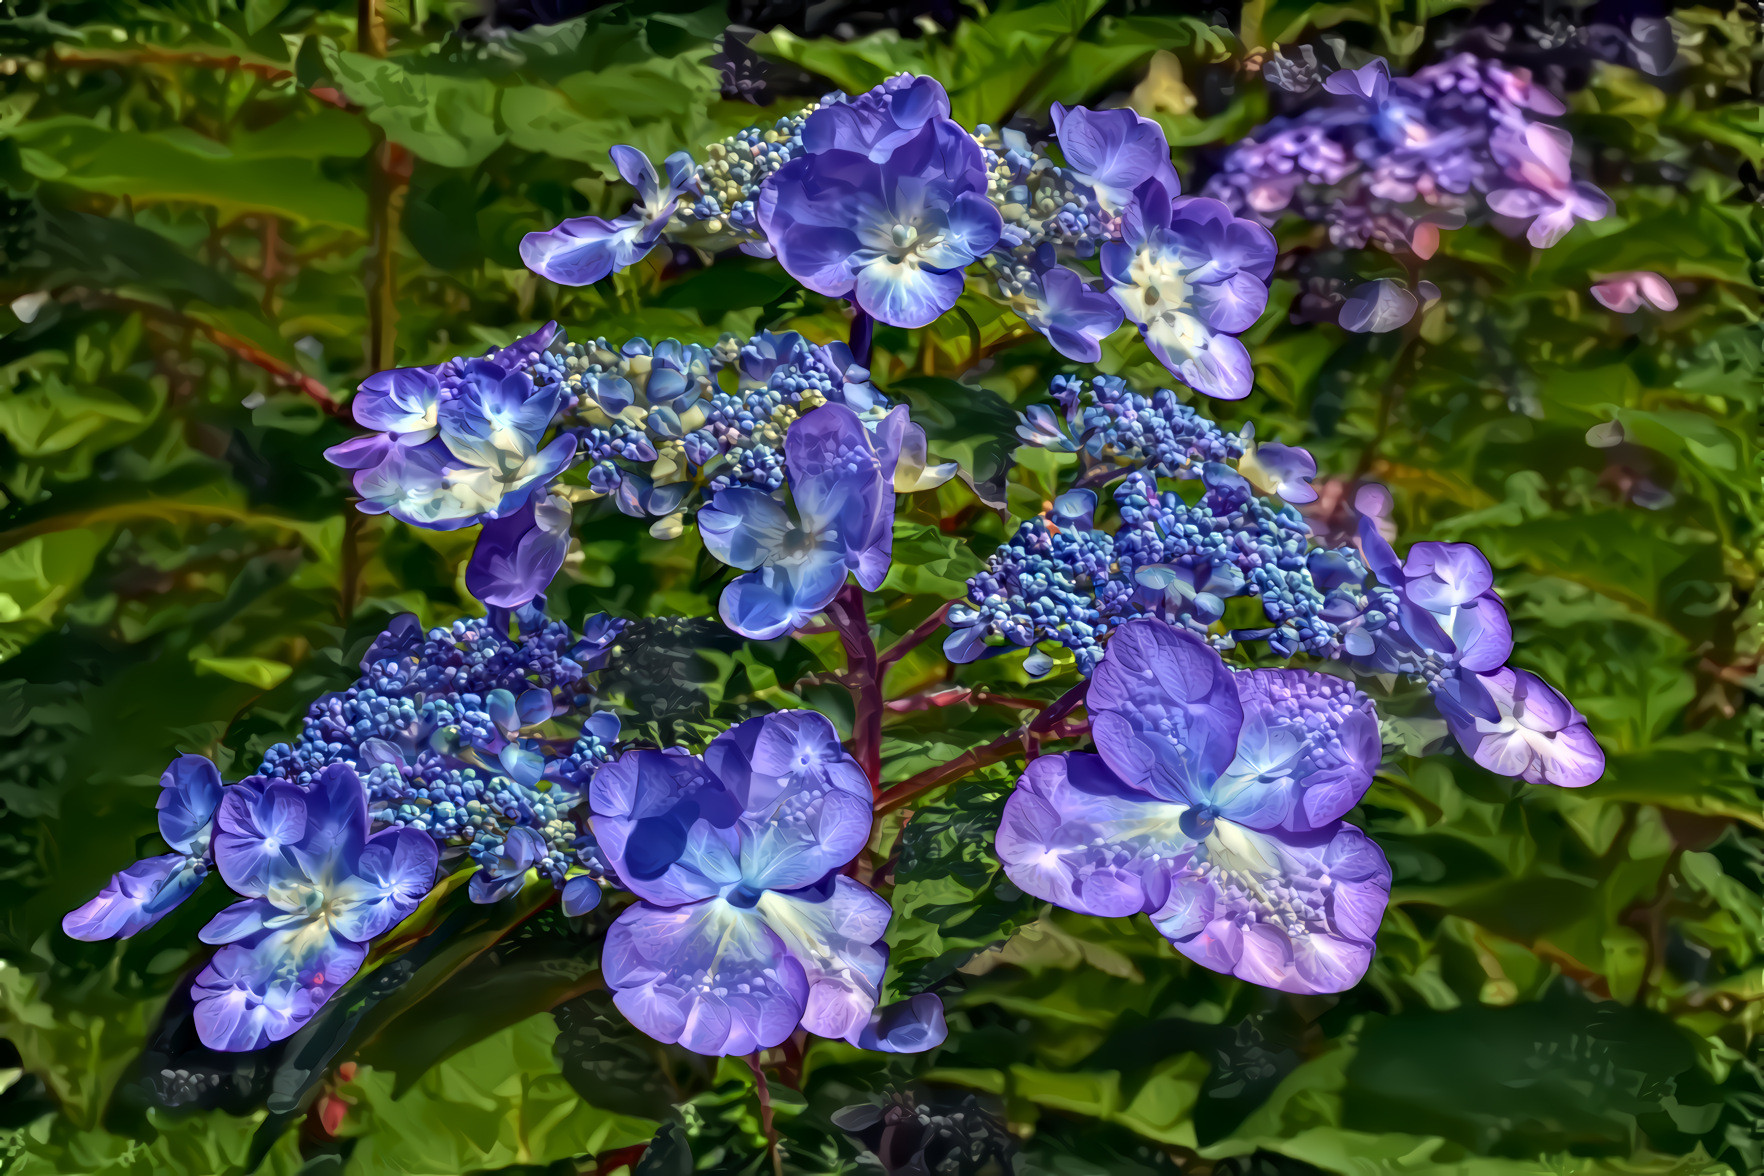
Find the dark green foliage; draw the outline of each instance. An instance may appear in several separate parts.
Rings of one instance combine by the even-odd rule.
[[[450,878],[401,941],[293,1040],[242,1058],[200,1048],[185,992],[206,954],[195,933],[225,900],[214,887],[127,943],[73,943],[58,919],[156,840],[155,782],[175,753],[207,753],[235,780],[294,730],[311,699],[352,682],[369,640],[399,611],[442,624],[475,610],[460,578],[472,534],[419,531],[358,513],[322,449],[349,436],[348,394],[371,369],[475,353],[556,317],[576,337],[714,339],[764,328],[841,338],[846,314],[756,258],[658,254],[592,289],[556,288],[520,268],[522,234],[627,203],[606,149],[693,150],[833,85],[862,89],[903,68],[938,75],[964,121],[1044,120],[1050,102],[1131,103],[1165,126],[1191,192],[1230,144],[1286,101],[1255,73],[1267,49],[1336,40],[1411,69],[1469,33],[1510,42],[1624,5],[1251,2],[1240,6],[1005,0],[945,31],[893,28],[925,7],[627,1],[554,26],[461,3],[380,4],[389,50],[360,39],[356,5],[317,0],[22,0],[0,16],[0,385],[0,1173],[227,1173],[773,1173],[773,1151],[747,1063],[700,1059],[636,1034],[598,984],[598,946],[618,903],[569,921],[534,892],[475,908]],[[1353,817],[1389,854],[1396,882],[1370,976],[1339,998],[1290,998],[1190,967],[1142,919],[1098,921],[1047,909],[1002,878],[990,840],[1021,753],[891,813],[859,866],[894,903],[890,992],[937,991],[951,1011],[949,1044],[931,1055],[894,1058],[797,1038],[765,1058],[777,1162],[788,1173],[969,1170],[1076,1176],[1716,1176],[1764,1171],[1764,748],[1760,402],[1764,397],[1761,54],[1756,8],[1721,1],[1671,10],[1678,57],[1664,78],[1583,55],[1528,58],[1571,84],[1566,123],[1615,212],[1542,253],[1485,227],[1456,230],[1414,275],[1392,255],[1335,251],[1318,227],[1286,224],[1270,310],[1247,337],[1258,373],[1251,398],[1202,411],[1313,451],[1321,468],[1317,529],[1340,528],[1353,481],[1376,478],[1395,491],[1398,548],[1422,539],[1472,540],[1488,553],[1516,628],[1516,663],[1545,675],[1586,712],[1610,759],[1606,778],[1580,793],[1521,786],[1446,752],[1415,691],[1380,698],[1395,755]],[[1015,419],[1068,364],[973,292],[924,331],[878,330],[874,379],[927,429],[932,460],[960,463],[959,480],[901,501],[894,571],[869,616],[883,649],[933,614],[1015,524],[1060,492],[1073,461],[1016,446]],[[756,712],[805,704],[852,723],[836,635],[742,643],[712,621],[726,575],[691,534],[665,542],[603,502],[577,508],[580,548],[549,595],[553,615],[633,617],[605,679],[633,741],[689,744]],[[953,669],[932,638],[889,671],[884,785],[895,786],[1005,735],[1074,682],[1070,663],[1032,682],[1017,653]],[[1313,313],[1318,281],[1424,276],[1444,297],[1400,332],[1352,336]],[[1658,270],[1676,285],[1678,311],[1615,316],[1589,298],[1591,281],[1621,270]],[[946,1121],[891,1150],[847,1112],[886,1105]],[[1106,340],[1101,368],[1150,389],[1169,383],[1130,330]],[[731,15],[763,30],[733,74],[717,57]],[[958,1111],[985,1117],[961,1148],[940,1148]]]

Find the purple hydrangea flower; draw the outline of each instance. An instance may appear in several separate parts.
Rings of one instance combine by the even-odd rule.
[[[1071,268],[1039,259],[1024,268],[1020,280],[1014,282],[1010,305],[1031,327],[1043,334],[1062,355],[1082,363],[1094,363],[1101,358],[1100,342],[1120,327],[1124,316],[1123,308],[1109,294],[1097,289]]]
[[[1493,571],[1485,556],[1472,544],[1427,542],[1413,545],[1406,560],[1400,562],[1377,526],[1377,513],[1367,512],[1359,520],[1360,545],[1370,572],[1397,594],[1398,613],[1394,621],[1373,632],[1348,621],[1347,651],[1376,671],[1416,673],[1431,680],[1456,668],[1480,673],[1503,665],[1513,647],[1511,625],[1502,602],[1493,589]],[[1376,496],[1361,490],[1370,506]]]
[[[1102,268],[1127,316],[1137,324],[1150,350],[1167,368],[1197,390],[1222,399],[1240,399],[1249,393],[1254,378],[1247,349],[1235,336],[1254,323],[1264,308],[1276,250],[1272,234],[1255,222],[1234,216],[1220,201],[1205,198],[1155,199],[1162,188],[1153,182],[1144,201],[1135,204],[1124,219],[1123,241],[1102,246]]]
[[[1300,505],[1316,501],[1318,496],[1310,481],[1317,473],[1316,461],[1308,451],[1276,442],[1251,443],[1238,461],[1237,470],[1259,493],[1277,495],[1289,504]]]
[[[1520,777],[1530,783],[1577,788],[1593,784],[1604,772],[1604,756],[1583,715],[1558,692],[1531,672],[1504,667],[1476,676],[1473,690],[1462,689],[1468,673],[1434,693],[1456,741],[1484,768],[1503,775]]]
[[[892,913],[884,899],[838,871],[864,847],[871,825],[871,788],[860,766],[841,746],[831,722],[812,711],[783,711],[747,721],[712,739],[702,758],[675,751],[631,751],[596,773],[590,792],[594,832],[611,866],[640,900],[623,912],[608,932],[602,966],[617,1005],[645,1034],[708,1055],[739,1055],[778,1045],[800,1025],[816,1034],[860,1043],[897,1028],[899,1047],[927,1048],[942,1037],[910,1014],[894,1026],[882,1023],[874,1011],[887,957],[882,939]]]
[[[64,917],[62,927],[71,938],[89,941],[131,936],[153,925],[194,892],[214,864],[211,844],[215,810],[222,800],[223,786],[217,767],[204,756],[186,755],[174,760],[161,777],[161,792],[157,800],[159,832],[174,852],[138,861],[113,876],[96,897]]]
[[[905,408],[897,405],[872,433],[849,407],[829,403],[805,414],[789,428],[784,445],[794,517],[774,496],[755,487],[738,485],[722,490],[696,516],[705,547],[722,562],[748,571],[725,588],[719,607],[727,626],[749,638],[768,640],[799,628],[830,603],[850,572],[867,591],[879,588],[890,566],[895,493],[894,474],[907,421]]]
[[[835,147],[792,160],[766,180],[758,206],[759,221],[781,264],[795,279],[820,294],[852,299],[860,309],[882,322],[901,327],[922,327],[951,309],[962,290],[964,268],[994,247],[1002,230],[1001,218],[987,196],[987,176],[980,148],[966,131],[945,117],[929,117],[910,136],[892,146],[884,162],[877,162],[869,153]]]
[[[1129,621],[1113,633],[1086,698],[1097,754],[1071,753],[1035,758],[1006,804],[996,846],[1008,878],[1026,892],[1080,913],[1119,917],[1144,912],[1181,953],[1204,966],[1266,986],[1301,993],[1337,992],[1353,986],[1366,971],[1389,889],[1390,871],[1381,851],[1364,833],[1340,819],[1368,789],[1382,750],[1373,705],[1348,682],[1327,675],[1284,669],[1234,672],[1198,637],[1149,618]]]
[[[570,541],[571,508],[569,502],[560,495],[553,493],[542,496],[534,493],[514,514],[485,523],[464,574],[467,590],[486,605],[501,608],[518,608],[541,596],[563,565]]]
[[[197,977],[192,990],[198,1034],[207,1047],[229,1051],[251,1050],[293,1034],[359,970],[369,942],[408,916],[434,884],[437,860],[436,842],[416,829],[391,828],[370,836],[366,792],[354,769],[337,764],[321,772],[310,788],[260,777],[226,789],[216,818],[215,863],[228,886],[246,898],[218,914],[199,934],[205,943],[224,945]]]
[[[540,276],[564,285],[585,287],[642,259],[654,248],[679,204],[680,197],[692,188],[695,166],[689,152],[675,152],[663,162],[667,178],[665,185],[648,158],[635,148],[619,144],[610,153],[620,174],[638,193],[638,201],[629,212],[610,221],[595,216],[567,219],[549,231],[526,234],[519,249],[525,265]]]

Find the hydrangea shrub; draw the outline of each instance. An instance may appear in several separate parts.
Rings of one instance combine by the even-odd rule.
[[[1481,1149],[1457,1121],[1400,1123],[1418,1052],[1394,1043],[1406,1005],[1463,1017],[1440,1037],[1475,1053],[1466,984],[1486,1010],[1594,995],[1625,1007],[1675,952],[1715,949],[1667,929],[1678,893],[1705,895],[1743,939],[1753,926],[1701,824],[1728,808],[1641,804],[1608,768],[1650,732],[1646,707],[1625,718],[1562,649],[1609,618],[1525,546],[1549,509],[1522,470],[1497,502],[1427,455],[1379,448],[1425,382],[1418,357],[1457,329],[1491,340],[1475,264],[1497,256],[1529,289],[1638,340],[1697,296],[1654,270],[1561,260],[1623,231],[1623,184],[1576,137],[1571,78],[1485,37],[1411,68],[1333,42],[1251,55],[1279,109],[1246,108],[1213,151],[1155,58],[1131,94],[981,100],[926,48],[876,68],[776,32],[765,51],[818,69],[787,111],[631,123],[632,144],[564,136],[525,81],[501,86],[493,124],[568,174],[598,167],[593,206],[505,240],[524,325],[383,362],[319,431],[345,536],[376,535],[372,589],[350,587],[322,676],[224,656],[225,616],[191,663],[275,699],[228,745],[180,732],[157,794],[157,827],[60,919],[65,939],[154,943],[174,976],[151,1048],[207,1069],[163,1068],[157,1107],[263,1103],[245,1165],[298,1150],[348,1152],[360,1104],[380,1121],[436,1065],[485,1075],[508,1060],[471,1052],[485,1036],[536,1049],[581,1147],[508,1154],[611,1171],[693,1163],[835,1171],[852,1148],[891,1171],[1020,1166],[1029,1136],[1055,1160],[1250,1173],[1251,1153],[1351,1172],[1355,1153],[1302,1148],[1295,1081],[1350,1087],[1349,1121],[1451,1142],[1427,1171]],[[1617,882],[1596,898],[1486,881],[1559,850],[1569,830],[1580,854],[1669,857],[1675,883]],[[1337,417],[1323,394],[1296,412],[1289,382],[1329,346],[1391,384],[1376,414]],[[1596,902],[1626,911],[1596,943],[1605,971],[1488,908]],[[1729,1113],[1684,1063],[1670,1094],[1624,1085],[1669,1063],[1601,1054],[1589,1065],[1638,1102],[1688,1107],[1650,1139]],[[1733,438],[1627,402],[1583,435],[1596,451],[1683,426],[1700,461]],[[1512,379],[1489,445],[1527,445],[1538,398],[1583,396]],[[1541,1059],[1605,1039],[1567,1003],[1529,1032]],[[342,106],[369,104],[375,55],[325,56]],[[530,65],[566,43],[491,25],[476,44]],[[1634,510],[1659,510],[1673,495],[1627,466],[1612,476]],[[1626,71],[1657,38],[1640,26],[1594,40]],[[1464,493],[1464,520],[1414,512],[1418,495]],[[450,202],[418,158],[416,220]],[[808,1108],[785,1092],[839,1082],[846,1106]],[[1535,1153],[1562,1159],[1604,1127],[1551,1134]],[[1449,436],[1469,391],[1408,434]],[[1712,1027],[1703,1043],[1734,1073],[1748,1055]],[[349,1164],[399,1163],[369,1129]],[[617,41],[617,18],[589,16],[578,27]],[[388,159],[421,132],[393,120]],[[1519,361],[1485,343],[1496,379]],[[519,1035],[554,1008],[537,1048]]]

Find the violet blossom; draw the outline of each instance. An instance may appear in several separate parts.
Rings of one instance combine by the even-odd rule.
[[[998,855],[1010,880],[1027,893],[1081,913],[1116,918],[1145,912],[1178,951],[1206,967],[1266,986],[1299,993],[1341,992],[1358,982],[1368,967],[1390,884],[1390,869],[1376,844],[1341,818],[1367,790],[1382,752],[1373,704],[1344,679],[1286,668],[1232,672],[1203,640],[1155,619],[1128,620],[1114,632],[1092,680],[1086,702],[1097,752],[1047,755],[1033,760],[1006,803],[997,838]]]
[[[936,104],[922,94],[904,105],[910,111],[909,126],[891,123],[894,102],[876,101],[854,115],[866,123],[854,150],[832,145],[789,161],[766,180],[757,204],[759,222],[781,265],[804,286],[825,296],[850,298],[858,308],[882,322],[901,327],[922,327],[951,309],[962,290],[964,268],[995,247],[1003,225],[987,194],[987,176],[980,148],[966,131],[945,117],[927,114]],[[811,118],[834,117],[836,106]]]
[[[872,433],[853,410],[843,405],[826,404],[803,415],[786,433],[784,451],[794,515],[776,497],[754,486],[734,485],[720,491],[696,516],[705,547],[722,562],[747,571],[723,591],[719,610],[727,626],[745,636],[763,641],[796,630],[830,603],[851,572],[867,591],[879,588],[888,571],[892,549],[895,469],[908,424],[905,408],[897,405]]]
[[[214,858],[222,878],[245,899],[223,910],[199,934],[204,942],[224,946],[194,980],[195,1020],[202,1043],[213,1049],[243,1052],[285,1038],[305,1024],[361,967],[369,942],[408,916],[436,881],[437,845],[415,828],[389,828],[370,836],[365,788],[353,768],[337,764],[322,771],[310,788],[259,777],[226,789],[218,811]]]
[[[1161,185],[1149,181],[1124,221],[1123,241],[1102,246],[1102,268],[1127,316],[1137,324],[1153,356],[1197,391],[1223,399],[1240,399],[1250,392],[1254,376],[1248,352],[1236,335],[1252,325],[1263,311],[1276,251],[1273,235],[1255,222],[1234,216],[1224,204],[1208,198],[1165,199]]]
[[[594,831],[612,868],[640,900],[622,912],[607,934],[602,968],[616,1005],[648,1035],[704,1054],[734,1056],[776,1046],[800,1026],[813,1033],[882,1049],[925,1049],[943,1040],[941,1019],[927,1016],[926,1001],[883,1017],[875,1008],[887,958],[883,937],[892,913],[883,898],[839,870],[864,848],[871,826],[871,786],[827,719],[812,711],[782,711],[746,721],[714,738],[701,757],[676,751],[632,750],[596,773],[590,792]]]
[[[219,771],[211,761],[200,755],[184,755],[173,761],[160,778],[161,791],[157,801],[159,831],[173,852],[141,860],[114,875],[96,897],[63,917],[62,928],[72,938],[89,941],[132,936],[152,926],[193,893],[213,867],[212,835],[215,810],[221,801],[223,786]]]

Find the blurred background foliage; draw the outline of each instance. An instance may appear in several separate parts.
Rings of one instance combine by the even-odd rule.
[[[875,1171],[1520,1176],[1764,1171],[1764,851],[1759,403],[1764,51],[1755,7],[1276,0],[1175,7],[1125,0],[916,3],[507,0],[496,7],[314,0],[12,0],[0,21],[0,859],[0,1172],[614,1173]],[[283,1046],[231,1059],[196,1046],[185,996],[201,902],[123,944],[71,942],[57,921],[152,838],[156,777],[174,753],[200,751],[241,776],[322,691],[347,685],[369,638],[400,610],[438,624],[475,610],[460,581],[471,538],[360,516],[320,450],[350,433],[339,407],[366,372],[482,351],[555,317],[578,337],[713,339],[762,327],[841,337],[844,315],[754,259],[656,255],[593,289],[555,288],[520,267],[521,234],[626,201],[606,149],[624,141],[659,157],[904,69],[938,75],[966,123],[1044,117],[1049,102],[1131,103],[1165,125],[1189,188],[1286,99],[1260,73],[1271,51],[1327,39],[1414,67],[1461,47],[1503,46],[1566,90],[1579,157],[1617,209],[1544,253],[1485,230],[1458,230],[1420,271],[1444,296],[1405,330],[1357,336],[1319,319],[1344,278],[1407,274],[1395,257],[1333,252],[1315,228],[1288,226],[1270,311],[1249,336],[1258,386],[1248,401],[1202,408],[1313,451],[1327,475],[1315,525],[1336,528],[1357,479],[1395,489],[1400,538],[1473,540],[1495,563],[1524,664],[1556,683],[1587,713],[1610,758],[1605,779],[1581,793],[1521,786],[1447,755],[1387,767],[1355,816],[1389,853],[1396,882],[1370,977],[1337,999],[1282,996],[1189,967],[1143,922],[1052,914],[1001,879],[988,840],[1012,773],[989,768],[920,806],[880,879],[897,908],[890,990],[939,989],[952,1011],[949,1044],[923,1058],[884,1058],[831,1042],[771,1061],[772,1156],[748,1067],[696,1058],[635,1035],[595,984],[599,925],[518,901],[467,912]],[[978,297],[923,332],[879,331],[875,373],[965,474],[902,519],[887,632],[897,636],[953,595],[987,549],[1056,491],[1058,461],[1013,447],[1014,413],[1042,398],[1059,357]],[[652,624],[624,647],[615,688],[651,737],[673,739],[761,705],[850,706],[808,679],[840,655],[830,637],[752,647],[703,624]],[[692,537],[664,544],[616,512],[591,516],[550,605],[556,615],[709,616],[719,584]],[[890,717],[892,780],[989,740],[1014,721],[1008,709],[958,706]],[[1677,57],[1663,77],[1575,50],[1574,29],[1666,19]],[[1586,294],[1594,276],[1657,269],[1677,287],[1677,311],[1615,316]],[[1102,367],[1157,387],[1160,370],[1129,331],[1108,342]],[[1031,693],[1017,656],[962,668],[956,681]],[[892,671],[897,692],[951,677],[932,645]]]

